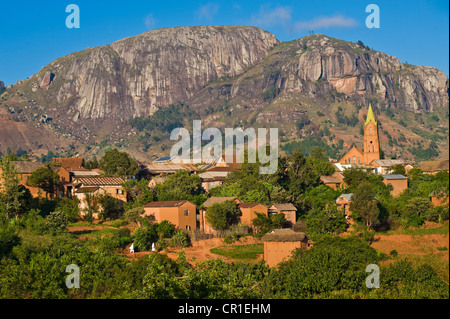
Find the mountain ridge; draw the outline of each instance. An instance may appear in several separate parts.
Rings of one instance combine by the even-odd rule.
[[[128,144],[127,148],[140,148],[132,139],[140,133],[129,126],[129,120],[138,117],[151,117],[159,108],[180,102],[186,103],[199,113],[206,124],[229,125],[280,125],[289,127],[284,135],[303,139],[307,134],[296,132],[295,123],[306,113],[313,124],[323,129],[329,125],[312,113],[311,108],[326,114],[341,108],[347,116],[361,116],[360,109],[371,102],[380,111],[405,112],[425,115],[438,112],[448,129],[443,108],[448,105],[448,80],[443,72],[434,68],[401,63],[397,58],[371,49],[361,43],[353,43],[318,34],[286,42],[279,42],[274,35],[256,27],[234,26],[199,26],[157,29],[135,36],[122,39],[105,46],[90,48],[56,59],[32,77],[9,88],[1,96],[0,103],[9,111],[12,107],[16,112],[8,114],[11,118],[34,125],[46,126],[57,136],[70,140],[71,147],[84,154],[86,144],[94,145],[106,140],[111,144]],[[349,143],[348,138],[336,131],[337,135]],[[329,118],[334,123],[340,119]],[[156,153],[161,150],[149,148]],[[31,147],[30,152],[39,151]]]

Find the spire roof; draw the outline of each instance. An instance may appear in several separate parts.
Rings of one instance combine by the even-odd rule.
[[[365,125],[366,125],[370,122],[371,122],[376,125],[377,123],[375,119],[371,105],[370,103],[369,106],[369,107],[366,119]]]

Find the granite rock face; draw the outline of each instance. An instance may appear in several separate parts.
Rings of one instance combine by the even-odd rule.
[[[271,69],[260,67],[260,76],[244,74],[234,82],[230,94],[235,97],[241,95],[251,98],[272,86],[276,87],[280,92],[300,92],[311,98],[338,93],[343,94],[349,99],[360,100],[364,101],[372,97],[384,102],[388,106],[415,112],[432,112],[434,108],[447,106],[449,101],[448,88],[448,79],[442,71],[431,67],[411,65],[400,62],[397,58],[368,48],[362,44],[353,43],[327,37],[323,35],[313,35],[291,42],[280,52],[269,54]],[[259,88],[260,91],[249,89],[249,87]]]
[[[190,27],[168,28],[150,31],[134,37],[124,39],[106,46],[92,48],[57,59],[44,68],[46,72],[39,87],[48,89],[51,71],[59,82],[48,94],[54,98],[59,106],[67,105],[69,114],[84,119],[118,118],[124,120],[134,117],[151,115],[158,107],[163,107],[178,101],[185,101],[202,89],[204,85],[220,77],[231,77],[244,72],[248,68],[264,58],[267,53],[278,41],[274,35],[257,28],[232,26],[226,27],[208,27]]]

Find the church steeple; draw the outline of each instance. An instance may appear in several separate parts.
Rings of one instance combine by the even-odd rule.
[[[377,125],[377,123],[375,119],[371,105],[370,103],[369,106],[369,107],[366,119],[365,125],[366,127],[368,123],[371,122],[376,125]]]
[[[369,164],[375,159],[380,159],[380,152],[378,131],[378,127],[377,122],[375,119],[371,105],[369,103],[369,107],[366,119],[364,130],[364,163]]]

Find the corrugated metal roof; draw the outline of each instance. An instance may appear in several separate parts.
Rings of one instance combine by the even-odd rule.
[[[339,198],[343,197],[344,198],[348,201],[352,201],[351,200],[353,193],[348,193],[350,194],[341,194],[336,200],[336,201],[340,199]]]
[[[407,164],[408,163],[403,160],[393,159],[377,159],[372,161],[383,167],[391,167],[391,166]]]
[[[382,175],[383,179],[390,180],[403,180],[407,179],[407,177],[403,175],[399,174],[385,174],[387,175]]]

